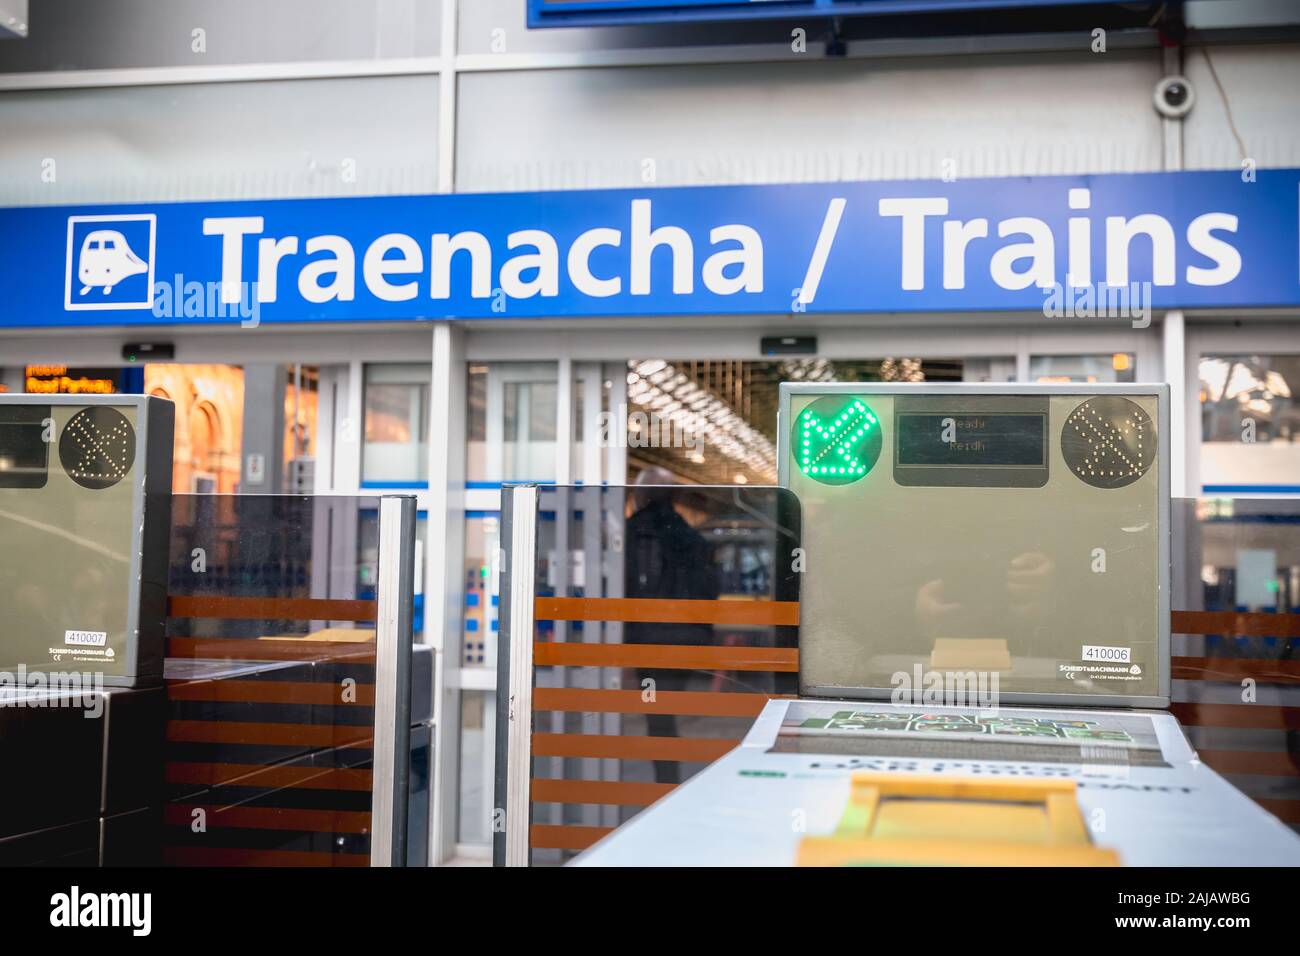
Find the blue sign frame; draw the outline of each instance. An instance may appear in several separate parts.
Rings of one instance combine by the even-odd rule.
[[[994,9],[1011,9],[1033,7],[1096,7],[1106,5],[1082,0],[528,0],[527,25],[531,28],[593,26],[706,21],[784,19],[809,15],[824,17],[930,13],[945,14]]]
[[[1274,170],[656,188],[521,193],[0,208],[0,327],[146,326],[564,317],[603,319],[622,316],[1019,312],[1064,319],[1101,318],[1149,320],[1151,310],[1300,307],[1300,169]]]

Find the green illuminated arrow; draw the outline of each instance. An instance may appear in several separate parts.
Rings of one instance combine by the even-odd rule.
[[[840,485],[856,481],[869,473],[879,457],[882,444],[880,423],[872,409],[858,396],[827,396],[814,402],[800,413],[793,428],[792,439],[793,459],[804,476],[825,484]]]

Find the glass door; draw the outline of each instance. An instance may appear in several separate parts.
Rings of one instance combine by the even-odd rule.
[[[486,469],[489,480],[547,482],[556,480],[558,387],[556,363],[509,363],[489,367],[487,374],[486,415]]]

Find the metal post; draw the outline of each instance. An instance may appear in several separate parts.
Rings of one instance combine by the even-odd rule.
[[[498,642],[498,683],[493,825],[493,864],[499,866],[528,866],[531,817],[530,799],[535,575],[538,490],[534,484],[503,488],[502,513],[501,612]],[[499,827],[504,810],[504,833]]]
[[[1187,452],[1188,442],[1188,378],[1186,372],[1186,341],[1184,313],[1180,310],[1170,310],[1164,314],[1161,328],[1164,371],[1164,379],[1170,386],[1170,413],[1169,417],[1171,492],[1173,497],[1178,498],[1191,494],[1199,494],[1199,487],[1190,486],[1188,480],[1189,461]]]
[[[249,363],[244,366],[244,408],[242,430],[242,452],[240,472],[240,493],[280,494],[284,492],[283,438],[285,433],[285,398],[288,385],[287,368],[282,365]]]
[[[434,647],[434,755],[430,791],[430,863],[435,866],[448,861],[455,854],[459,809],[459,765],[461,710],[460,670],[462,665],[462,630],[464,618],[465,480],[467,368],[463,333],[448,323],[432,323],[432,369],[429,410],[429,500],[426,527],[425,641]]]
[[[409,793],[411,698],[411,658],[413,638],[414,552],[416,529],[416,500],[414,496],[383,496],[380,501],[377,599],[371,848],[372,867],[405,866]]]

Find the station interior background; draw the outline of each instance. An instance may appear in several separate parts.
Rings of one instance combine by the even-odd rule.
[[[627,399],[622,408],[610,409],[611,377],[600,381],[602,442],[624,443],[626,472],[599,477],[609,485],[632,484],[649,468],[679,484],[764,486],[776,484],[776,407],[779,382],[972,382],[1015,381],[1015,359],[950,359],[895,357],[856,361],[793,357],[756,361],[718,361],[681,356],[604,363],[603,374],[625,376]],[[178,406],[174,469],[175,493],[239,493],[245,415],[261,416],[263,406],[248,406],[246,378],[272,388],[283,411],[278,493],[311,493],[316,462],[320,373],[319,366],[232,366],[144,362],[131,368],[26,367],[5,369],[0,388],[69,392],[137,390],[171,399]],[[555,473],[558,387],[556,362],[471,364],[466,377],[467,476],[548,482]],[[1286,458],[1300,449],[1300,356],[1205,356],[1199,364],[1203,455],[1225,469],[1254,467],[1232,459],[1242,447],[1237,432],[1244,413],[1259,421],[1259,442]],[[383,489],[427,483],[429,366],[385,363],[365,367],[363,482]],[[499,515],[488,510],[466,514],[464,581],[467,596],[461,654],[464,667],[483,668],[492,662],[492,636],[498,627],[489,556],[498,545]],[[461,694],[458,838],[466,846],[487,844],[490,836],[490,699],[482,693]],[[1034,356],[1029,365],[1034,382],[1135,382],[1134,354],[1105,355]],[[742,531],[730,528],[736,539],[716,547],[720,592],[735,598],[766,591],[771,555],[747,548]],[[650,726],[644,716],[626,715],[621,733],[732,738],[743,735],[747,720],[679,716],[672,727]],[[622,761],[621,780],[676,783],[704,767],[702,762]],[[377,540],[372,516],[358,532],[356,564],[361,592],[373,583]],[[1233,575],[1229,553],[1222,567],[1206,565],[1201,579],[1216,590]],[[582,461],[582,397],[592,390],[575,389],[574,461]],[[730,675],[754,691],[778,691],[774,675]],[[1282,602],[1300,597],[1300,567],[1291,567]],[[710,690],[719,677],[695,675],[683,689]],[[709,532],[710,517],[703,513],[688,516],[692,524]],[[635,809],[622,807],[616,819],[625,820]]]
[[[780,382],[1015,382],[1015,359],[957,359],[893,357],[852,361],[802,357],[759,361],[720,361],[683,357],[629,360],[626,368],[627,400],[620,418],[602,403],[602,434],[628,447],[626,474],[603,479],[632,483],[643,469],[659,466],[685,484],[774,484],[777,388]],[[89,368],[49,365],[0,368],[0,392],[88,393],[137,392],[168,398],[178,404],[173,490],[178,493],[238,493],[243,454],[243,433],[246,370],[239,366],[143,362],[133,367]],[[1248,411],[1257,423],[1257,440],[1273,447],[1279,473],[1286,470],[1300,441],[1300,355],[1214,355],[1201,358],[1199,369],[1203,454],[1222,470],[1240,478],[1251,477],[1250,466],[1234,462],[1241,416]],[[368,367],[365,381],[363,482],[388,486],[426,481],[428,368],[387,364]],[[556,402],[555,363],[515,363],[513,380],[503,384],[500,453],[510,480],[546,480],[554,466]],[[284,424],[279,473],[278,493],[310,492],[315,459],[320,376],[318,366],[291,365],[250,371],[280,385]],[[1136,382],[1132,353],[1031,357],[1031,382]],[[487,473],[487,366],[470,366],[466,407],[470,477]],[[580,393],[574,404],[575,421],[584,415]],[[693,449],[695,435],[703,436],[700,450]],[[640,430],[659,429],[653,439]]]

